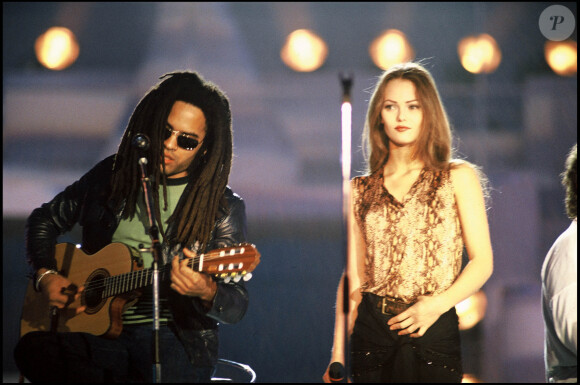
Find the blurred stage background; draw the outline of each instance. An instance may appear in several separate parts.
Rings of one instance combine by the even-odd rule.
[[[130,113],[147,89],[164,73],[179,69],[193,69],[220,86],[230,97],[233,114],[235,158],[229,185],[246,200],[250,240],[262,252],[262,262],[247,285],[252,299],[247,316],[237,325],[222,325],[220,357],[248,364],[257,372],[257,382],[319,382],[329,360],[333,329],[335,290],[343,266],[340,162],[341,104],[342,91],[338,76],[341,71],[353,73],[353,177],[362,171],[360,140],[370,89],[381,72],[368,55],[369,43],[384,30],[397,29],[405,34],[417,60],[423,59],[435,78],[455,131],[455,146],[461,156],[482,166],[494,187],[489,217],[495,260],[495,273],[483,289],[488,301],[485,319],[463,334],[465,372],[482,382],[540,382],[544,380],[539,268],[551,244],[568,225],[559,178],[568,149],[577,141],[577,76],[559,76],[545,63],[544,46],[548,40],[539,29],[540,15],[552,2],[470,3],[466,2],[388,3],[125,3],[3,2],[3,382],[14,382],[18,376],[11,353],[17,340],[21,305],[25,290],[24,225],[28,213],[74,181],[100,159],[115,152]],[[325,41],[329,52],[323,65],[313,72],[296,72],[285,65],[279,55],[288,33],[301,28],[310,29]],[[67,27],[74,33],[81,49],[77,61],[67,68],[56,72],[39,65],[33,47],[38,36],[53,26]],[[501,51],[501,63],[492,73],[474,74],[464,69],[458,56],[457,43],[465,37],[484,33],[493,36]],[[576,17],[576,3],[562,3]],[[79,241],[77,230],[61,240]],[[575,27],[570,40],[577,41]]]

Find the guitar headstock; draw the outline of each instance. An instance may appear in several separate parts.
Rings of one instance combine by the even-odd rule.
[[[210,274],[222,279],[226,282],[233,280],[238,283],[242,278],[246,281],[250,279],[252,275],[251,273],[257,266],[260,262],[260,254],[254,245],[249,243],[243,243],[235,246],[219,248],[200,255],[195,258],[197,263],[194,267],[194,270]]]

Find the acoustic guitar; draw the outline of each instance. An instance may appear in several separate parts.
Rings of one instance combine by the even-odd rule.
[[[125,308],[133,304],[140,294],[139,289],[153,284],[154,272],[152,268],[140,268],[140,256],[138,251],[122,243],[111,243],[95,254],[87,254],[71,243],[61,243],[56,245],[55,256],[59,273],[75,284],[82,284],[85,288],[81,294],[80,303],[86,307],[85,311],[75,316],[74,310],[51,308],[45,295],[34,290],[32,281],[28,284],[23,307],[20,328],[21,336],[33,331],[85,332],[114,339],[120,335],[122,328],[122,314]],[[213,275],[227,282],[233,280],[237,282],[241,279],[247,280],[251,278],[251,273],[260,262],[260,254],[253,244],[244,243],[235,246],[216,249],[190,259],[188,266],[195,271]],[[171,264],[159,265],[159,281],[170,279]]]

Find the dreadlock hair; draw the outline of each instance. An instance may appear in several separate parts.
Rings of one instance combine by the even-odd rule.
[[[163,237],[167,241],[163,225],[160,220],[159,186],[163,185],[164,209],[167,209],[167,179],[163,160],[164,144],[164,132],[171,109],[176,101],[182,101],[194,105],[202,110],[206,119],[206,136],[198,153],[187,170],[189,179],[184,194],[168,221],[177,223],[177,230],[173,241],[189,246],[198,243],[200,250],[204,250],[210,239],[220,205],[225,208],[226,202],[221,199],[226,188],[231,168],[233,148],[231,113],[228,98],[218,86],[204,79],[198,73],[187,71],[179,71],[163,75],[160,82],[151,88],[138,104],[132,114],[118,149],[113,168],[112,188],[110,198],[117,209],[123,208],[122,218],[127,219],[134,217],[141,188],[141,176],[138,160],[144,155],[132,148],[132,140],[137,133],[145,134],[150,140],[150,145],[145,154],[148,158],[153,202],[159,229]]]

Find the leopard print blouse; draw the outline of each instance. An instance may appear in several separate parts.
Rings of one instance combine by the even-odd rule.
[[[365,268],[365,276],[361,290],[383,296],[390,296],[408,303],[415,302],[418,296],[441,293],[450,287],[460,273],[462,261],[463,245],[462,233],[449,169],[436,172],[424,168],[401,203],[392,196],[384,186],[382,169],[373,175],[353,178],[351,183],[355,215],[366,245]]]

